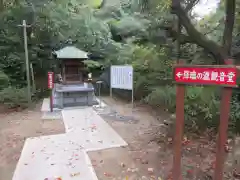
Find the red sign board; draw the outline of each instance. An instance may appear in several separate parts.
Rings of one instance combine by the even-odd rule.
[[[207,66],[209,67],[191,66],[193,67],[176,66],[174,70],[174,78],[176,83],[196,84],[211,85],[233,86],[237,86],[237,68],[235,67],[215,67]]]
[[[48,87],[49,89],[53,89],[54,83],[53,84],[54,78],[54,73],[52,72],[48,72]]]

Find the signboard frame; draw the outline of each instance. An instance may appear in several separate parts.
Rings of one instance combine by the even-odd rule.
[[[129,65],[125,64],[127,65],[111,65],[110,70],[110,96],[112,99],[112,89],[118,89],[127,90],[131,90],[131,95],[132,109],[134,106],[134,70],[132,66],[133,65]],[[112,84],[113,70],[113,68],[127,68],[132,69],[130,70],[132,71],[127,73],[132,73],[128,75],[131,76],[131,88],[126,88],[116,87],[115,85],[115,88]],[[122,77],[123,78],[121,75],[120,78]]]
[[[233,65],[233,59],[225,60],[225,65],[212,65],[185,65],[183,60],[179,60],[178,64],[173,67],[173,79],[175,80],[175,67],[188,67],[195,68],[193,67],[204,68],[232,68],[236,70],[236,77],[235,81],[236,85],[232,86],[221,84],[223,85],[207,83],[209,84],[199,83],[194,83],[182,82],[180,83],[175,81],[176,85],[176,121],[175,130],[174,145],[173,168],[173,180],[177,180],[182,179],[181,172],[181,161],[182,139],[184,132],[184,107],[185,89],[185,85],[211,85],[223,87],[222,90],[221,100],[220,107],[220,122],[217,142],[216,159],[216,165],[214,173],[214,179],[219,180],[223,180],[223,172],[225,152],[225,147],[227,140],[227,132],[230,114],[230,109],[232,93],[232,89],[239,86],[236,84],[238,83],[239,71],[239,67]]]

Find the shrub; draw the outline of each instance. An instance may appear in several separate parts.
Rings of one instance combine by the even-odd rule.
[[[214,128],[218,127],[219,121],[219,105],[220,103],[219,98],[217,95],[217,89],[214,87],[206,87],[192,86],[194,87],[188,86],[187,89],[185,99],[185,123],[188,128],[189,131],[200,132],[198,131],[204,130],[207,128]]]
[[[218,127],[219,119],[219,102],[220,104],[219,98],[217,94],[217,89],[213,87],[187,86],[185,94],[185,124],[188,131],[198,132],[207,128],[214,128]],[[169,86],[163,86],[157,88],[148,95],[144,100],[147,103],[154,106],[163,106],[167,108],[170,112],[174,113],[176,106],[176,87],[167,85]]]
[[[8,77],[4,72],[0,71],[0,90],[2,90],[2,89],[7,87],[9,82],[9,78]]]
[[[149,95],[144,98],[144,102],[148,103],[149,105],[156,106],[163,106],[167,108],[172,112],[174,112],[176,99],[176,90],[174,86],[162,86],[164,87],[159,87],[152,91]]]
[[[4,104],[5,106],[9,108],[22,107],[24,108],[27,107],[27,96],[26,92],[27,92],[25,88],[19,89],[15,87],[6,87],[8,88],[4,88],[1,92],[0,90],[0,103]]]
[[[237,95],[234,95],[231,105],[232,105],[231,108],[231,120],[229,124],[229,129],[231,133],[232,131],[232,134],[230,135],[236,134],[240,134],[240,108],[239,99],[237,98],[239,95],[240,94],[235,94]]]

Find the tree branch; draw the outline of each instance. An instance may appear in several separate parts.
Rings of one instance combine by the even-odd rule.
[[[180,4],[172,7],[172,12],[177,15],[182,25],[183,25],[192,41],[203,48],[208,52],[212,54],[216,60],[220,63],[224,63],[224,59],[223,61],[222,56],[220,53],[221,51],[221,47],[215,43],[215,42],[208,39],[194,27],[189,18],[187,14],[181,6]]]
[[[187,12],[188,12],[201,0],[190,0],[187,4],[185,10]]]
[[[220,27],[221,24],[220,23],[214,27],[210,30],[202,34],[207,35],[211,33]]]
[[[193,43],[195,42],[190,38],[191,37],[184,34],[180,33],[182,34],[178,35],[178,31],[176,29],[167,27],[164,27],[164,29],[168,32],[168,36],[173,38],[173,41],[177,40],[177,36],[179,38],[180,44]]]

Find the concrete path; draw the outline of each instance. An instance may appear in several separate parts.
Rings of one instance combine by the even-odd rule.
[[[98,179],[91,164],[90,160],[87,154],[88,151],[92,151],[116,147],[127,146],[127,144],[90,106],[85,108],[63,110],[62,115],[66,131],[65,134],[46,136],[31,138],[27,139],[13,177],[13,180],[50,180],[56,178],[60,178],[63,180],[72,180],[76,179],[81,180],[96,180]]]

